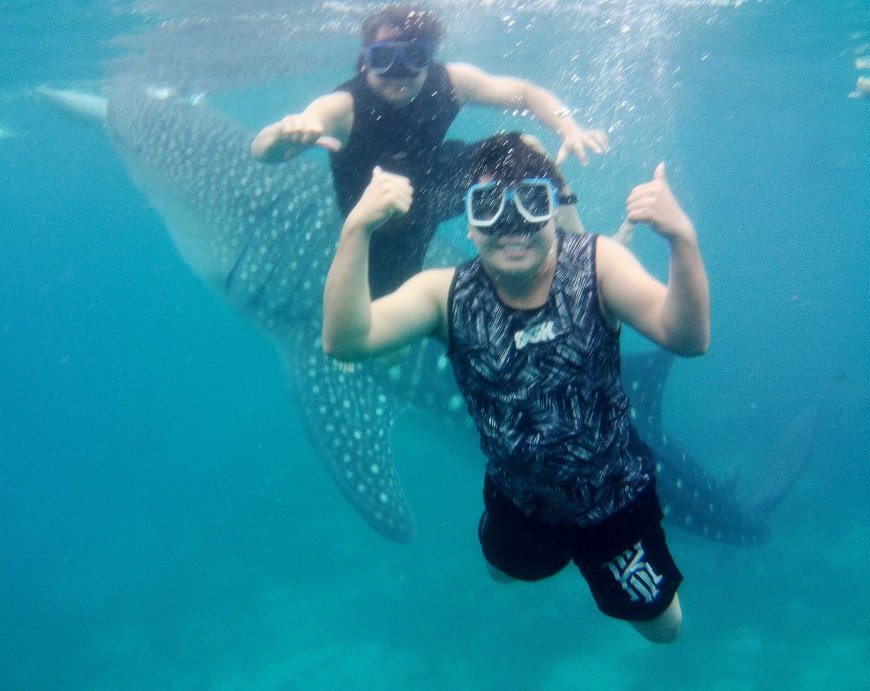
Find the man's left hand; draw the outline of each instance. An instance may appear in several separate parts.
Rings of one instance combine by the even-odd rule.
[[[555,164],[561,166],[570,155],[575,154],[583,166],[588,165],[588,158],[586,154],[586,148],[599,155],[607,151],[609,145],[606,133],[602,130],[584,130],[578,129],[565,137],[557,154]]]
[[[669,240],[686,239],[694,237],[694,226],[674,196],[669,186],[665,171],[665,163],[659,163],[655,170],[653,179],[649,182],[638,185],[631,192],[627,201],[627,219],[635,223],[643,222],[649,224],[659,233]]]

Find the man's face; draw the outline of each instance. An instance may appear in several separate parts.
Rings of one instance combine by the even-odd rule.
[[[485,267],[490,274],[517,275],[536,273],[544,264],[555,245],[555,223],[551,219],[539,232],[527,233],[489,235],[482,233],[479,229],[469,226],[468,236],[475,245]]]
[[[548,220],[544,225],[527,223],[520,215],[508,208],[507,212],[512,214],[509,229],[499,228],[497,232],[488,233],[470,224],[468,226],[468,237],[474,244],[488,273],[492,274],[511,275],[535,274],[542,267],[555,246],[555,219]],[[493,180],[492,176],[482,176],[478,182],[485,183]]]
[[[375,93],[393,106],[401,107],[409,104],[419,95],[428,74],[428,69],[424,70],[415,76],[393,77],[377,74],[371,71],[364,64],[363,69],[368,87]],[[395,27],[385,26],[380,28],[375,37],[375,42],[393,40],[398,35],[398,31]]]

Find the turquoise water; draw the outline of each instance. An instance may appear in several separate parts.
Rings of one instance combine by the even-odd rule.
[[[669,540],[686,578],[681,594],[685,618],[681,641],[656,648],[596,611],[579,576],[569,570],[544,584],[500,586],[487,578],[476,539],[482,464],[474,446],[418,412],[399,419],[394,430],[395,459],[419,526],[416,542],[399,546],[377,536],[347,506],[321,467],[300,425],[281,363],[270,344],[210,292],[179,258],[160,220],[131,182],[103,132],[48,110],[31,95],[38,84],[97,87],[108,70],[158,65],[164,80],[173,74],[254,129],[301,105],[348,75],[355,56],[355,25],[372,5],[347,3],[142,3],[89,1],[44,5],[4,2],[0,48],[0,230],[0,425],[0,688],[16,689],[860,689],[870,674],[870,602],[865,579],[870,539],[868,465],[868,190],[870,186],[870,98],[848,98],[860,74],[854,60],[870,54],[870,2],[602,2],[548,3],[435,3],[451,30],[441,55],[546,84],[577,109],[578,120],[611,129],[612,150],[585,169],[569,164],[587,228],[608,232],[618,224],[626,195],[662,158],[699,231],[713,290],[713,347],[703,359],[677,362],[665,395],[666,426],[715,473],[752,472],[783,427],[835,377],[805,473],[771,519],[772,539],[760,547],[738,549],[671,528]],[[454,132],[467,139],[524,123],[553,146],[546,132],[512,114],[465,111]],[[661,276],[667,260],[656,237],[640,232],[634,250]],[[255,42],[248,25],[288,28]],[[185,16],[200,28],[175,38],[171,28]],[[146,58],[106,67],[145,45]],[[142,31],[153,41],[114,38]],[[641,340],[628,333],[625,347],[639,349]]]

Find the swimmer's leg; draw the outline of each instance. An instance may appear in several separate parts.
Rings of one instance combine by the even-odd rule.
[[[652,620],[644,621],[631,621],[631,625],[646,639],[655,643],[670,643],[676,640],[681,631],[682,611],[676,592],[670,604],[662,614]]]

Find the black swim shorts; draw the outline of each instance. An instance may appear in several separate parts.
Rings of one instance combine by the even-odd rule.
[[[528,517],[503,495],[487,477],[484,486],[485,509],[479,523],[479,536],[485,558],[492,565],[512,578],[528,581],[539,580],[557,574],[572,560],[581,571],[600,610],[611,617],[631,621],[647,621],[661,615],[672,601],[682,577],[668,549],[661,523],[663,516],[653,483],[634,501],[615,515],[598,524],[586,527],[554,526]]]

